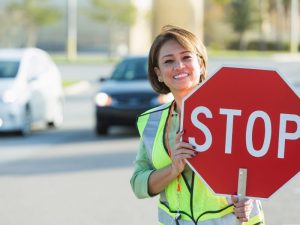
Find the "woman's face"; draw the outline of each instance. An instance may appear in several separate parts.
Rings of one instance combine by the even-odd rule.
[[[160,50],[158,57],[158,67],[154,68],[159,80],[165,83],[165,85],[169,87],[175,98],[178,96],[184,96],[190,92],[193,88],[199,84],[201,71],[201,67],[200,63],[196,54],[182,47],[176,40],[170,40],[163,44]]]

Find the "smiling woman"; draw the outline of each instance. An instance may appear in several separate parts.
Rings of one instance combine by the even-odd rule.
[[[184,130],[180,131],[179,122],[182,113],[181,109],[183,98],[202,82],[206,76],[206,67],[207,57],[205,48],[201,41],[193,34],[181,28],[167,25],[155,39],[151,47],[149,55],[149,78],[154,90],[162,94],[173,93],[174,101],[149,110],[141,114],[138,118],[137,124],[140,135],[140,143],[131,180],[132,189],[138,198],[151,197],[160,194],[160,199],[158,206],[158,222],[165,225],[174,224],[197,225],[203,224],[210,225],[228,225],[235,224],[236,219],[248,225],[263,224],[263,217],[260,202],[250,199],[244,199],[240,200],[234,197],[221,197],[214,194],[186,163],[186,159],[190,159],[197,155],[195,148],[192,144],[182,140]]]

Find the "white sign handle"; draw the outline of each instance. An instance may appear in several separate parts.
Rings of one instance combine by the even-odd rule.
[[[240,200],[245,198],[246,192],[247,175],[247,169],[241,168],[239,168],[238,185],[238,199]],[[243,225],[243,222],[242,222],[238,219],[237,218],[236,225]]]

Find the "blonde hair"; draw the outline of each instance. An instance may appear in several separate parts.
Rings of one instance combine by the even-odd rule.
[[[202,73],[200,76],[200,83],[206,78],[207,74],[207,63],[208,59],[207,55],[206,48],[200,39],[199,39],[192,33],[182,28],[170,25],[165,25],[162,29],[161,33],[157,36],[153,42],[149,52],[148,59],[148,78],[152,86],[155,91],[162,94],[166,94],[170,92],[170,90],[163,82],[159,82],[157,76],[155,72],[155,67],[158,67],[158,61],[159,53],[161,48],[167,41],[172,40],[176,41],[183,47],[189,51],[194,52],[198,57],[199,61],[203,67]]]

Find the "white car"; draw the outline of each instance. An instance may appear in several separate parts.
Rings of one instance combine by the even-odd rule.
[[[16,131],[23,135],[29,134],[34,123],[41,122],[45,123],[49,127],[57,127],[63,122],[63,105],[64,99],[61,79],[61,75],[57,67],[46,52],[40,49],[34,48],[25,48],[23,49],[0,49],[0,131]]]

